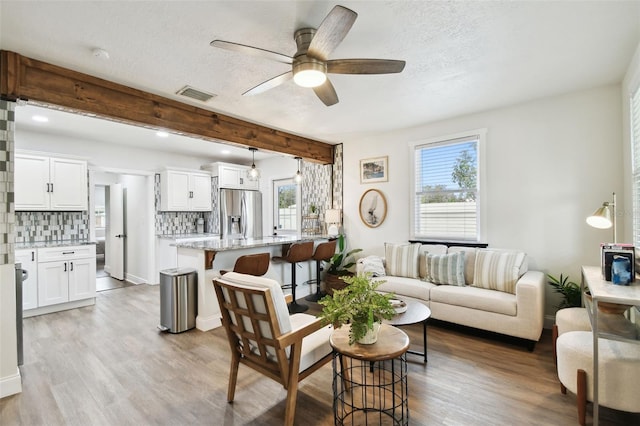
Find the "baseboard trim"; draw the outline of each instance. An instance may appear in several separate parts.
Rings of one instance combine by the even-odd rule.
[[[132,274],[126,273],[125,276],[125,280],[133,284],[137,284],[135,285],[141,284],[145,284],[147,283],[145,279]]]
[[[22,388],[21,377],[20,372],[18,367],[16,367],[16,374],[9,376],[0,378],[0,399],[11,395],[17,394],[22,392]]]
[[[199,314],[196,318],[196,329],[203,331],[208,331],[221,326],[221,317],[214,315],[206,318]]]
[[[95,305],[95,298],[90,298],[81,300],[69,302],[46,306],[38,308],[23,311],[23,318],[26,318],[39,315],[47,314],[60,311]]]
[[[555,323],[555,315],[545,315],[544,320],[543,328],[548,329],[552,329],[552,328]]]

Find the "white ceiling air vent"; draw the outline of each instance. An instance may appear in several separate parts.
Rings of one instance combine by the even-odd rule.
[[[211,94],[195,88],[189,86],[185,86],[177,92],[177,94],[191,98],[199,101],[206,102],[215,97],[215,94]]]

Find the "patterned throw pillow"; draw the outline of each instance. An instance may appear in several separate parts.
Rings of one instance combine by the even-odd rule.
[[[475,271],[474,278],[474,286],[511,293],[515,295],[515,285],[520,276],[519,273],[526,256],[524,252],[505,252],[486,250],[479,250],[476,255]]]
[[[421,244],[420,243],[408,244],[395,244],[385,243],[385,265],[386,275],[391,276],[414,278],[418,278],[418,257]]]
[[[442,255],[435,255],[427,254],[428,271],[429,275],[429,281],[434,284],[444,284],[460,286],[465,286],[464,269],[465,264],[464,261],[465,252],[458,252]]]

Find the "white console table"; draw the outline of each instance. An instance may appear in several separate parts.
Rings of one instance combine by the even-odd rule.
[[[599,338],[603,338],[634,342],[640,345],[640,340],[632,340],[617,333],[615,329],[608,328],[603,329],[599,326],[598,315],[598,304],[601,302],[607,302],[625,305],[640,306],[640,282],[636,281],[627,286],[615,285],[611,282],[604,280],[601,268],[596,266],[582,266],[582,289],[588,288],[592,297],[592,301],[584,300],[591,321],[593,334],[593,421],[594,426],[598,425],[599,417],[598,394],[598,342]],[[638,317],[638,311],[636,311],[634,316]]]

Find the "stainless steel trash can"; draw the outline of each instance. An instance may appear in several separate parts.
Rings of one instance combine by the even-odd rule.
[[[187,268],[175,268],[160,271],[160,323],[159,328],[164,331],[168,331],[171,333],[178,333],[186,331],[195,327],[197,308],[197,273],[195,269]]]

